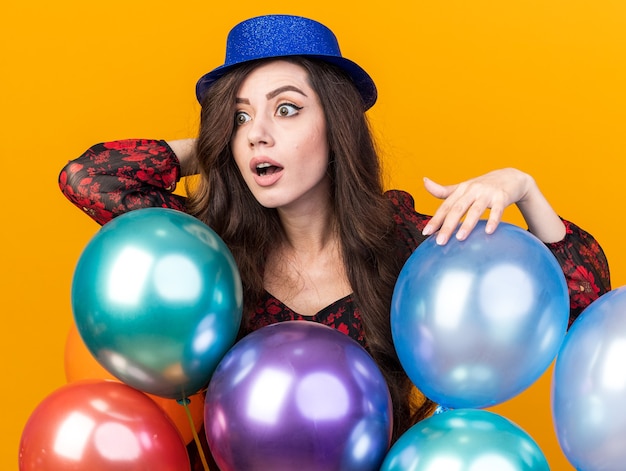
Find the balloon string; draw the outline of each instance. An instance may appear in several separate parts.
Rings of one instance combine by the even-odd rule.
[[[196,428],[190,411],[188,405],[190,401],[187,397],[177,402],[183,405],[190,424],[194,440],[201,460],[205,471],[210,471],[203,450],[200,440],[196,431]]]

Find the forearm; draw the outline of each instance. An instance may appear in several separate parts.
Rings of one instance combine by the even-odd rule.
[[[541,192],[538,187],[535,181],[532,177],[528,176],[528,188],[523,198],[516,203],[516,204],[525,220],[529,230],[533,234],[545,243],[553,243],[562,240],[565,236],[565,227],[561,219]]]
[[[196,139],[190,138],[188,139],[184,139],[167,141],[167,143],[175,154],[180,164],[181,176],[182,177],[193,175],[197,173],[197,168],[195,154]]]

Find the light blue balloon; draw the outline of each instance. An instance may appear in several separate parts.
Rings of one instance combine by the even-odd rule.
[[[512,422],[497,414],[488,411],[472,409],[456,409],[437,414],[420,422],[405,432],[391,448],[386,456],[380,471],[529,471],[549,471],[549,466],[543,453],[533,439],[524,431]]]
[[[180,399],[193,395],[207,385],[212,373],[225,353],[235,342],[242,316],[242,289],[239,273],[230,251],[214,231],[197,219],[185,213],[165,208],[148,208],[129,212],[104,225],[89,242],[81,254],[73,276],[71,298],[74,317],[79,332],[88,349],[103,367],[123,382],[139,390],[162,397]]]
[[[528,232],[511,224],[501,223],[495,233],[489,235],[484,232],[485,221],[481,221],[465,241],[451,240],[444,246],[438,246],[432,236],[421,244],[407,261],[398,278],[392,298],[391,323],[393,339],[399,358],[410,379],[430,399],[448,408],[481,408],[501,403],[520,393],[538,379],[554,359],[566,332],[569,313],[569,296],[565,277],[555,257],[541,241]]]
[[[553,419],[559,443],[568,460],[580,471],[621,471],[626,469],[626,287],[621,287],[603,295],[587,307],[573,324],[564,341],[555,363],[552,381],[552,407]]]

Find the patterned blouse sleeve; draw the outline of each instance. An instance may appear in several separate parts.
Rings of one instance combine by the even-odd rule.
[[[567,281],[570,297],[570,317],[569,324],[571,325],[586,307],[601,296],[611,290],[610,274],[608,262],[603,250],[598,242],[588,233],[569,221],[563,219],[566,229],[566,235],[564,239],[556,243],[546,244],[555,256],[562,268]]]
[[[149,207],[159,207],[175,209],[181,211],[185,211],[185,197],[172,194],[180,177],[180,165],[174,153],[165,141],[133,139],[95,144],[76,159],[69,162],[61,171],[59,177],[59,186],[64,195],[75,205],[100,224],[104,224],[119,215],[132,210]]]
[[[558,261],[564,273],[568,286],[570,298],[570,315],[569,324],[571,325],[585,308],[603,294],[611,290],[609,266],[605,255],[599,243],[588,233],[569,221],[563,220],[566,230],[566,235],[563,240],[555,243],[546,244]],[[426,238],[420,232],[431,217],[415,212],[413,197],[405,192],[393,190],[386,193],[395,209],[394,215],[397,226],[397,232],[403,245],[411,252]]]
[[[419,213],[415,210],[413,197],[405,191],[391,190],[384,193],[391,202],[393,208],[394,220],[396,224],[396,233],[398,240],[400,250],[404,249],[406,259],[426,238],[421,232],[432,216],[430,216]]]

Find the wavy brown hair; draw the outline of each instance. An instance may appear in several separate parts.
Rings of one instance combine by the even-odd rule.
[[[401,366],[393,344],[390,325],[390,308],[393,289],[404,260],[398,254],[396,232],[391,205],[383,191],[381,164],[364,110],[362,99],[352,81],[339,69],[325,62],[294,57],[285,59],[305,67],[312,87],[318,95],[324,111],[330,152],[328,173],[331,180],[331,198],[337,228],[341,243],[341,252],[354,299],[362,318],[368,350],[377,363],[389,386],[394,410],[393,442],[412,425],[432,412],[434,404],[417,393]],[[212,227],[230,248],[238,264],[244,288],[244,313],[252,313],[264,291],[263,268],[267,254],[283,240],[284,234],[276,210],[265,208],[258,203],[246,185],[235,163],[230,146],[235,127],[236,94],[246,76],[262,62],[258,61],[240,66],[221,78],[209,88],[202,102],[200,130],[196,151],[201,178],[196,188],[190,192],[189,211]],[[244,315],[242,331],[246,331],[248,318]]]

